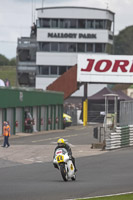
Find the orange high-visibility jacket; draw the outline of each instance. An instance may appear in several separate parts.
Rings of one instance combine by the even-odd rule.
[[[10,126],[8,124],[7,126],[3,126],[3,135],[6,136],[10,136]]]

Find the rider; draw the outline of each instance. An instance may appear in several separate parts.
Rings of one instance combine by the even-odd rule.
[[[70,146],[67,144],[65,142],[63,138],[59,138],[61,139],[58,139],[57,144],[58,145],[55,149],[54,154],[55,156],[55,151],[59,148],[65,148],[67,151],[69,156],[72,161],[75,168],[75,171],[77,171],[75,163],[75,158],[72,156],[72,152]],[[55,166],[53,167],[58,168],[56,164],[53,165]]]

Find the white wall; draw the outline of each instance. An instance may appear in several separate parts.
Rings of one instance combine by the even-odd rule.
[[[91,18],[96,19],[108,19],[112,20],[113,18],[113,16],[111,12],[107,10],[101,9],[92,8],[74,7],[55,7],[51,8],[46,8],[42,11],[43,10],[37,10],[37,16],[40,18],[57,18],[58,15],[58,18],[64,18],[85,19]]]
[[[94,30],[88,29],[90,30],[86,29],[56,29],[40,28],[38,29],[37,30],[37,41],[41,41],[54,42],[84,42],[89,43],[89,42],[93,43],[98,42],[102,43],[106,43],[110,42],[112,45],[113,41],[110,41],[108,37],[109,33],[111,34],[111,32],[107,30],[103,30],[93,29]],[[62,34],[60,33],[67,34],[77,34],[75,38],[62,38],[58,37],[58,38],[53,37],[48,37],[48,33],[56,33]],[[96,38],[79,38],[79,34],[86,34],[84,35],[91,34],[96,34]]]
[[[41,52],[37,52],[37,59],[36,61],[37,65],[55,65],[59,66],[57,65],[68,66],[74,66],[77,62],[77,54],[73,53],[51,53],[53,52],[47,53]]]

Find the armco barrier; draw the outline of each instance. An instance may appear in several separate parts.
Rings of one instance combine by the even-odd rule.
[[[108,150],[120,148],[131,146],[133,146],[133,125],[129,125],[129,126],[120,127],[116,127],[116,132],[109,133],[108,138],[106,138],[106,150]]]

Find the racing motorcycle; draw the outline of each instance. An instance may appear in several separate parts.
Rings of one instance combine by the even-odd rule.
[[[73,164],[71,159],[70,158],[66,149],[64,148],[58,148],[55,153],[53,161],[54,164],[57,165],[57,166],[61,173],[62,177],[64,181],[68,181],[70,179],[74,181],[76,180],[75,168]]]

